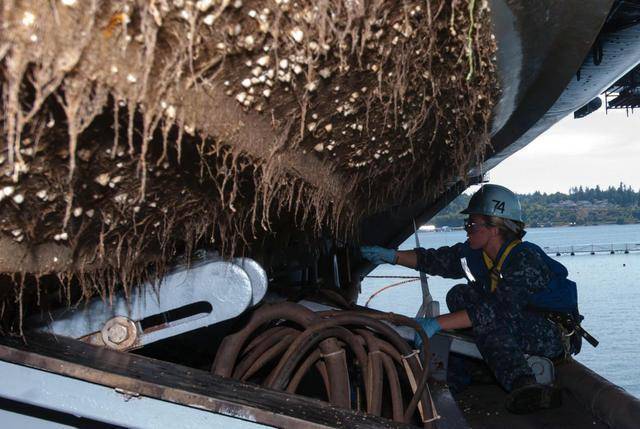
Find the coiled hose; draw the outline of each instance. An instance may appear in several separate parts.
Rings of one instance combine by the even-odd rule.
[[[407,423],[421,423],[430,428],[437,415],[427,388],[428,366],[428,337],[414,320],[404,316],[370,310],[328,311],[316,313],[299,304],[286,302],[264,305],[254,311],[245,327],[222,340],[211,371],[218,375],[257,383],[269,388],[295,393],[312,368],[316,370],[328,401],[337,406],[366,411],[371,414]],[[422,353],[415,350],[391,328],[390,324],[411,327],[422,337]],[[385,397],[390,399],[385,405]]]

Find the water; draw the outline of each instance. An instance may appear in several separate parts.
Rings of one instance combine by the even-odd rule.
[[[579,304],[581,313],[585,316],[583,327],[601,342],[596,349],[583,340],[583,349],[576,359],[612,382],[622,387],[635,396],[640,397],[640,280],[640,251],[627,254],[583,254],[555,257],[568,268],[570,278],[578,283]],[[530,229],[525,239],[544,247],[553,246],[624,243],[640,243],[640,224],[632,225],[610,225],[579,227],[562,227]],[[416,314],[422,300],[419,280],[385,290],[371,300],[370,307],[412,316]],[[437,247],[465,240],[465,233],[461,231],[427,232],[418,234],[422,247]],[[430,277],[429,284],[433,298],[441,303],[441,313],[447,312],[444,296],[450,287],[462,281]],[[404,279],[364,279],[359,304],[364,304],[370,295],[384,286]],[[380,265],[371,275],[393,276],[398,275],[417,276],[416,270],[389,265]],[[416,247],[413,235],[399,248],[403,250]]]

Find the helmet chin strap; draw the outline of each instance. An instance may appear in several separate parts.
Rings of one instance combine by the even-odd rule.
[[[526,232],[526,231],[521,228],[517,223],[509,219],[503,219],[503,222],[506,227],[517,235],[519,239],[521,239],[525,236]]]

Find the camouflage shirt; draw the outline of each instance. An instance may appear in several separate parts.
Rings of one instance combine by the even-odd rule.
[[[524,310],[533,295],[547,288],[552,277],[552,272],[541,256],[531,249],[524,246],[519,246],[513,249],[501,268],[501,278],[494,293],[490,292],[490,283],[486,267],[483,272],[472,270],[476,282],[471,285],[479,291],[488,305],[495,304],[511,312]],[[462,258],[481,257],[481,250],[472,250],[466,242],[434,249],[427,249],[419,248],[415,249],[417,256],[417,269],[426,273],[447,278],[465,278],[461,262]]]

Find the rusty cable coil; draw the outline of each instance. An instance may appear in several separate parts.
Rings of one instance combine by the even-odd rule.
[[[404,316],[370,310],[333,310],[316,313],[299,304],[285,302],[262,306],[254,311],[247,323],[241,330],[226,337],[221,343],[211,371],[218,375],[256,383],[272,389],[296,393],[303,387],[314,386],[313,396],[326,400],[337,406],[353,409],[407,423],[422,423],[428,428],[437,415],[427,388],[429,338],[414,320]],[[408,326],[414,329],[423,340],[421,353],[413,349],[390,325]]]

